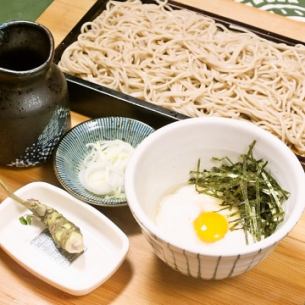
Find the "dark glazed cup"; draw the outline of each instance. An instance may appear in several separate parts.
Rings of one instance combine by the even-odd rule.
[[[45,162],[51,155],[54,148],[61,137],[70,126],[70,115],[68,103],[67,83],[63,74],[53,62],[54,48],[53,38],[49,30],[43,26],[32,22],[22,21],[14,21],[0,25],[0,165],[23,167],[33,166]]]

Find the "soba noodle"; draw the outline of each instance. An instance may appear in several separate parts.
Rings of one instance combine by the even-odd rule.
[[[130,0],[125,2],[109,1],[105,11],[93,21],[83,24],[78,40],[66,49],[58,66],[65,72],[120,91],[192,117],[209,115],[235,118],[248,119],[276,135],[285,142],[299,155],[305,155],[305,47],[301,45],[291,46],[281,43],[274,43],[261,38],[250,32],[233,31],[216,22],[212,19],[188,10],[172,10],[166,2],[160,1],[156,4],[143,4],[138,0]]]

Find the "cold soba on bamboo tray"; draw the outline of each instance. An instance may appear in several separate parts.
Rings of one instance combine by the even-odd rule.
[[[127,3],[99,1],[69,34],[58,48],[56,58],[62,71],[67,72],[69,82],[90,95],[91,104],[78,103],[76,98],[73,108],[91,116],[110,114],[119,111],[148,120],[157,127],[169,121],[182,119],[186,116],[192,117],[210,115],[249,120],[274,134],[284,141],[300,156],[304,155],[305,142],[303,120],[304,112],[302,108],[304,72],[300,63],[304,60],[305,48],[301,42],[228,19],[173,2],[162,2],[158,5],[150,1],[136,1]]]

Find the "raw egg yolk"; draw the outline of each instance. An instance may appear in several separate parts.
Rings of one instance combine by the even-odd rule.
[[[199,214],[193,222],[194,228],[196,233],[200,240],[210,243],[218,241],[224,237],[228,230],[228,222],[225,216],[216,212],[211,211],[209,212],[203,212]]]

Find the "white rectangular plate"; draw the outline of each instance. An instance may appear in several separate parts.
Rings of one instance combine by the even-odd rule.
[[[57,249],[48,233],[42,225],[35,221],[30,225],[24,225],[20,223],[19,218],[31,213],[10,198],[5,199],[0,206],[1,221],[0,226],[0,246],[17,262],[36,276],[50,284],[64,291],[74,295],[83,295],[89,293],[103,283],[116,271],[123,261],[128,251],[129,243],[127,236],[112,222],[106,217],[94,208],[80,201],[61,189],[44,182],[33,182],[19,189],[16,194],[25,199],[36,199],[56,209],[72,222],[79,227],[84,237],[85,251],[80,255],[64,255]]]

